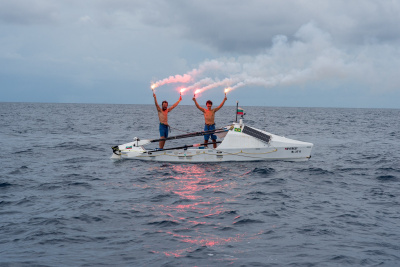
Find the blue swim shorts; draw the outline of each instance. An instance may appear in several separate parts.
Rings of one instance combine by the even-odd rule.
[[[159,127],[160,137],[164,137],[166,138],[168,137],[169,127],[170,126],[160,123]]]
[[[209,140],[210,137],[210,135],[212,140],[216,140],[217,138],[218,137],[214,134],[208,134],[204,135],[204,140]],[[205,124],[204,131],[208,131],[215,130],[215,124],[211,125],[209,125]]]

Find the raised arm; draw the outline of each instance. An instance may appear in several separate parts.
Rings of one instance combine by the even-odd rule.
[[[221,104],[216,108],[214,110],[215,112],[219,110],[221,107],[222,109],[222,107],[227,99],[226,94],[225,97]]]
[[[193,97],[193,101],[194,101],[197,108],[204,113],[205,111],[205,109],[200,106],[197,102],[195,97]]]
[[[153,95],[156,107],[158,111],[161,111],[161,109],[157,102],[156,96],[154,92]]]
[[[169,109],[168,107],[168,112],[172,111],[179,103],[182,99],[181,95],[179,99],[173,106],[172,105]]]

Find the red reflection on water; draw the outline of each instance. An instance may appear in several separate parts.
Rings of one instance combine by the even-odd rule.
[[[225,187],[229,186],[229,183],[223,183],[223,179],[218,179],[212,178],[212,175],[207,175],[205,168],[198,165],[171,165],[170,167],[175,175],[170,176],[173,180],[162,181],[163,185],[160,187],[167,193],[173,193],[179,196],[183,200],[189,200],[193,202],[189,204],[165,205],[159,205],[159,212],[162,214],[176,219],[183,220],[190,225],[203,225],[208,223],[202,219],[207,217],[216,216],[225,212],[224,206],[220,204],[216,204],[216,202],[224,202],[218,197],[206,197],[209,193],[204,194],[205,191],[214,191],[219,190],[223,191]],[[218,166],[214,166],[213,172],[220,170]],[[193,217],[193,214],[197,214],[198,215]]]
[[[182,240],[183,242],[190,243],[203,246],[211,247],[217,245],[222,245],[227,243],[238,242],[242,240],[244,236],[244,234],[239,234],[234,237],[223,238],[217,237],[210,237],[209,239],[205,239],[200,237],[194,238],[187,238]]]
[[[236,200],[236,196],[229,194],[231,188],[235,187],[234,181],[227,179],[215,178],[215,173],[225,171],[221,166],[214,165],[211,167],[205,167],[201,165],[170,165],[161,167],[165,173],[165,169],[170,169],[172,173],[171,179],[156,180],[158,188],[168,194],[172,193],[180,197],[180,199],[189,203],[166,204],[156,205],[151,208],[158,211],[161,216],[166,216],[171,221],[177,222],[176,229],[166,231],[160,230],[160,232],[170,235],[181,242],[180,245],[174,245],[176,249],[170,247],[166,250],[160,251],[152,251],[155,253],[162,253],[168,257],[181,257],[192,251],[196,250],[200,246],[205,246],[210,247],[215,246],[226,245],[235,242],[242,242],[249,239],[246,233],[242,233],[231,236],[218,236],[222,233],[215,228],[231,227],[235,219],[238,215],[226,209],[223,204],[224,203]],[[228,194],[213,194],[215,191],[228,192]],[[185,234],[176,233],[183,230]]]
[[[169,257],[173,256],[174,257],[183,257],[184,255],[184,253],[190,252],[190,249],[181,249],[174,251],[175,252],[169,251],[161,252],[162,253],[166,256]],[[156,251],[152,251],[152,252],[157,254],[160,253],[160,252]]]
[[[181,255],[185,252],[188,252],[187,249],[180,249],[182,250],[178,250],[175,252],[163,252],[166,256],[171,257],[169,256],[179,257],[183,257],[183,255]]]
[[[171,176],[176,180],[174,183],[170,183],[166,189],[178,195],[184,199],[197,200],[203,197],[197,194],[197,193],[204,190],[214,190],[222,187],[217,183],[223,180],[221,179],[215,180],[206,175],[205,169],[196,165],[172,165],[173,171],[179,173],[179,175]]]

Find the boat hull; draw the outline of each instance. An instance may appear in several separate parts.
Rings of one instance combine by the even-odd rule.
[[[114,154],[112,158],[119,159],[136,159],[149,161],[172,162],[184,162],[186,163],[191,162],[195,163],[202,162],[217,162],[240,161],[252,161],[275,160],[298,161],[307,161],[311,156],[312,145],[305,147],[296,147],[296,150],[287,150],[287,148],[282,148],[254,149],[230,149],[226,150],[214,149],[193,149],[168,151],[144,152],[133,151],[125,152],[121,152],[120,156]],[[297,154],[294,157],[292,151],[296,151]]]
[[[313,147],[312,143],[299,141],[287,138],[249,127],[246,130],[242,124],[234,124],[227,133],[221,144],[215,149],[199,147],[199,148],[176,149],[156,151],[149,151],[139,144],[134,142],[129,143],[118,146],[120,154],[113,154],[112,159],[136,159],[148,161],[193,163],[206,162],[253,161],[273,160],[296,161],[307,161],[311,156],[311,152]],[[254,136],[244,133],[250,129]]]

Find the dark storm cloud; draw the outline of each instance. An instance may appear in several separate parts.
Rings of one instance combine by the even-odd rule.
[[[31,0],[33,1],[16,0],[10,1],[4,0],[6,1],[0,1],[0,22],[8,24],[21,24],[26,25],[37,24],[56,23],[58,16],[58,12],[54,1],[39,1]]]
[[[0,2],[0,20],[6,23],[23,24],[53,23],[57,22],[70,23],[77,17],[87,15],[101,27],[137,26],[138,20],[148,26],[162,29],[174,36],[201,43],[221,51],[244,53],[257,53],[263,49],[272,45],[271,41],[275,35],[285,35],[290,38],[301,26],[311,21],[332,35],[333,39],[338,43],[359,45],[368,42],[400,42],[400,36],[400,1],[380,1],[364,0],[346,1],[342,0],[330,1],[316,1],[294,0],[281,1],[263,0],[250,0],[246,1],[232,0],[209,1],[205,0],[161,0],[145,1],[131,0],[61,1],[39,0],[6,0]],[[123,25],[117,24],[121,20]]]
[[[280,34],[292,36],[301,25],[312,21],[331,34],[336,42],[356,45],[368,42],[399,42],[400,38],[399,26],[400,22],[400,1],[394,1],[321,1],[257,1],[253,0],[247,1],[202,1],[198,0],[192,1],[177,0],[152,2],[141,12],[142,21],[153,26],[169,28],[180,29],[180,35],[191,40],[215,47],[221,51],[248,52],[253,50],[257,51],[271,45],[271,41],[273,37]]]

